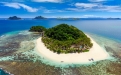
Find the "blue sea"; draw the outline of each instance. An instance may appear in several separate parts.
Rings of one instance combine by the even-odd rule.
[[[121,20],[80,20],[82,19],[78,20],[60,20],[54,19],[38,20],[33,20],[29,19],[23,20],[2,20],[1,18],[0,23],[0,38],[3,38],[5,34],[6,35],[11,35],[17,33],[21,31],[29,30],[30,27],[36,25],[40,25],[45,27],[48,28],[55,26],[59,24],[64,23],[71,25],[72,25],[78,28],[84,32],[92,37],[98,44],[104,48],[106,47],[104,46],[107,46],[111,48],[115,51],[117,51],[118,54],[120,49],[121,51]],[[6,74],[2,74],[0,75],[4,75]]]
[[[90,33],[96,34],[102,36],[113,39],[114,40],[116,40],[121,41],[121,34],[120,36],[121,30],[121,20],[68,20],[70,21],[66,20],[64,22],[64,20],[48,19],[46,20],[0,20],[0,35],[4,35],[6,33],[16,31],[27,30],[32,26],[37,25],[41,25],[46,27],[49,28],[62,23],[66,23],[67,24],[76,26],[76,27],[85,32]]]

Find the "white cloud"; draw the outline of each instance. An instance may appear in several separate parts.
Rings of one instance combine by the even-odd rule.
[[[38,10],[38,9],[31,7],[21,3],[12,3],[2,2],[3,4],[3,6],[11,7],[17,9],[23,8],[27,10],[29,12],[37,12]]]
[[[33,8],[24,4],[19,4],[21,3],[17,4],[22,7],[28,11],[29,12],[37,12],[38,10],[39,9]]]
[[[100,3],[75,3],[75,8],[66,8],[66,10],[75,11],[79,11],[77,12],[84,11],[100,11],[113,12],[121,12],[121,6],[115,5],[116,6],[112,5],[113,6],[109,5],[111,6],[107,5],[104,5]]]
[[[97,7],[98,5],[99,4],[89,3],[76,3],[75,6],[79,8],[88,8]]]
[[[86,15],[82,15],[83,18],[104,18],[104,17],[97,15],[99,16],[95,15],[88,14]]]
[[[57,12],[55,13],[60,12],[66,12],[66,10],[53,9],[48,9],[44,7],[42,7],[42,6],[38,9],[44,13],[54,13]]]
[[[101,5],[95,10],[100,11],[114,12],[121,12],[121,6],[111,6],[105,5]]]
[[[4,6],[12,7],[13,8],[20,9],[20,6],[16,3],[9,3],[3,2]]]
[[[57,3],[61,3],[63,1],[61,0],[32,0],[35,2],[48,2]]]
[[[66,8],[66,10],[77,11],[81,11],[77,8]]]
[[[91,2],[101,2],[106,1],[108,0],[88,0]]]
[[[84,15],[82,16],[89,17],[94,17],[94,15]]]
[[[61,10],[55,9],[47,10],[49,9],[44,9],[43,12],[46,13],[53,13],[57,12],[55,13],[60,12],[67,12],[65,10]]]
[[[52,10],[48,10],[47,8],[41,6],[41,7],[38,9],[44,13],[52,13]]]

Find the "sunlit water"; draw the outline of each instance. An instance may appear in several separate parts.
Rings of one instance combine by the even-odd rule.
[[[54,20],[51,19],[47,20],[24,20],[16,21],[4,20],[0,20],[0,36],[0,50],[1,52],[8,47],[5,46],[7,42],[8,43],[12,43],[12,41],[14,41],[16,45],[15,49],[12,44],[9,46],[13,48],[16,50],[10,51],[11,53],[18,50],[23,50],[22,54],[26,55],[26,57],[29,55],[34,55],[34,58],[32,59],[31,60],[28,56],[28,59],[34,62],[37,62],[35,61],[39,60],[43,63],[47,65],[49,65],[57,67],[61,67],[62,69],[62,74],[69,75],[79,75],[74,72],[79,70],[76,70],[76,66],[79,69],[82,69],[79,67],[83,67],[84,69],[88,68],[84,66],[91,66],[97,65],[97,67],[96,66],[92,68],[97,68],[99,66],[98,64],[103,64],[104,67],[107,66],[102,63],[104,63],[115,62],[118,60],[120,60],[121,56],[120,54],[121,52],[121,34],[120,36],[121,30],[121,21],[119,20],[82,20],[72,21],[68,21]],[[56,62],[46,58],[43,56],[38,56],[37,52],[34,49],[36,48],[31,49],[30,51],[26,50],[24,52],[23,48],[20,48],[19,46],[21,42],[30,41],[32,41],[35,45],[35,40],[39,37],[41,37],[38,35],[36,36],[27,31],[31,26],[36,25],[42,25],[48,28],[52,27],[56,25],[61,24],[61,23],[65,23],[76,26],[78,28],[83,31],[89,35],[103,48],[110,54],[111,58],[108,59],[110,60],[106,60],[97,62],[89,62],[92,64],[86,64],[86,65],[78,63],[79,64],[73,64],[75,63],[70,64],[66,63]],[[0,61],[2,61],[15,60],[13,59],[17,56],[14,55],[13,57],[10,53],[9,55],[1,54]],[[100,75],[102,75],[108,74],[105,72],[104,74],[103,73]],[[11,49],[10,47],[8,50],[9,53],[9,49]],[[71,67],[72,69],[70,69],[68,68]],[[75,68],[75,70],[72,70],[74,68]],[[82,74],[84,74],[83,71]],[[5,47],[3,47],[4,45]],[[99,73],[101,73],[100,71]],[[3,56],[4,55],[6,56]],[[67,69],[64,69],[65,68]],[[93,70],[92,71],[93,73]],[[80,75],[80,72],[79,73]]]

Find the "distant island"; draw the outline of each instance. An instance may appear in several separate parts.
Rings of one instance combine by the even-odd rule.
[[[82,31],[71,25],[64,24],[60,24],[56,26],[48,29],[44,28],[46,27],[40,26],[32,26],[29,31],[35,32],[39,32],[42,33],[42,40],[46,47],[50,50],[54,52],[59,54],[62,53],[74,53],[78,52],[78,53],[82,52],[86,52],[90,50],[89,49],[94,45],[91,43],[90,37],[89,39]]]
[[[36,16],[38,17],[33,18],[38,20],[41,19],[45,19],[47,18],[40,16]]]
[[[16,16],[12,16],[14,17],[10,17],[7,19],[12,20],[20,20],[22,19]]]
[[[119,20],[121,18],[108,18],[106,19],[115,20]]]
[[[58,20],[80,20],[80,18],[63,18],[59,17],[59,18],[56,19]]]

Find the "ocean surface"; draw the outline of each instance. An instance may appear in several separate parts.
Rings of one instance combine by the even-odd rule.
[[[58,20],[54,19],[38,20],[2,20],[1,18],[0,23],[0,41],[4,42],[6,41],[5,38],[9,36],[9,37],[11,36],[19,33],[20,34],[24,34],[28,33],[23,31],[29,30],[30,27],[36,25],[41,25],[47,28],[49,28],[55,26],[59,24],[64,23],[71,25],[72,25],[78,28],[84,32],[89,35],[101,46],[109,52],[109,54],[113,56],[114,54],[111,54],[115,52],[115,55],[117,55],[120,59],[120,55],[119,55],[121,52],[120,53],[121,47],[121,20]],[[0,74],[1,75],[6,75],[4,74]],[[20,35],[15,35],[18,36]]]
[[[110,38],[116,40],[121,41],[121,34],[120,36],[121,30],[121,20],[68,20],[70,21],[66,20],[64,22],[64,20],[48,19],[46,20],[0,20],[0,35],[2,35],[6,33],[16,31],[27,30],[32,26],[37,25],[41,25],[46,27],[49,28],[59,24],[64,23],[71,25],[73,25],[77,27],[81,30],[85,32],[93,33],[96,34],[107,37],[108,38]]]

